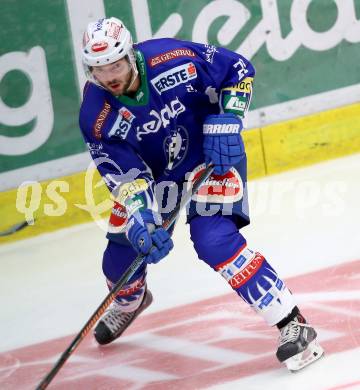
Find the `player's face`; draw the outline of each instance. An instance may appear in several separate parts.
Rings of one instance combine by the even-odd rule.
[[[124,58],[117,61],[111,64],[101,66],[93,67],[92,70],[92,74],[101,85],[114,95],[117,96],[124,94],[127,90],[131,82],[132,72],[131,66],[128,61]]]

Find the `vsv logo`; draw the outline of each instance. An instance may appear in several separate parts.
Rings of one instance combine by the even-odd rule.
[[[171,135],[164,139],[164,145],[165,153],[168,159],[168,164],[166,170],[169,171],[173,169],[180,164],[185,157],[187,153],[188,145],[188,137],[189,139],[188,133],[185,127],[181,126],[177,126],[177,131],[172,131]]]

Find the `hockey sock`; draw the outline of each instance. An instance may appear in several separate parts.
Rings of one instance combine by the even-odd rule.
[[[258,313],[259,313],[270,326],[276,325],[289,315],[293,311],[295,304],[292,295],[284,283],[279,277],[276,272],[262,255],[249,249],[245,243],[242,248],[236,254],[227,261],[220,264],[215,268],[228,282],[233,289]]]

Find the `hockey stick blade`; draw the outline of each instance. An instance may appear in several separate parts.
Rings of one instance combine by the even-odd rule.
[[[53,367],[36,388],[36,390],[42,390],[46,389],[56,375],[82,341],[94,326],[108,307],[114,300],[117,294],[134,274],[143,262],[144,257],[139,254],[130,266],[101,303],[83,327],[60,357]],[[191,198],[198,190],[201,186],[210,176],[213,170],[213,166],[209,165],[193,183],[192,187],[184,196],[182,200],[174,209],[162,225],[164,229],[168,230],[175,221],[178,216],[181,209],[189,202]]]

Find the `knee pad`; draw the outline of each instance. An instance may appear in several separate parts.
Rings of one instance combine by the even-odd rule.
[[[107,279],[111,281],[112,283],[116,283],[130,266],[135,259],[137,255],[136,251],[130,246],[126,245],[122,245],[118,243],[113,241],[109,241],[107,247],[104,252],[103,257],[103,261],[102,266],[103,272]],[[144,261],[129,281],[129,284],[141,277],[146,271],[146,264]]]
[[[269,325],[275,325],[289,314],[295,306],[293,296],[275,271],[261,254],[250,250],[245,243],[241,249],[231,258],[223,263],[217,265],[216,269],[228,282],[233,289],[258,313],[262,316]]]
[[[216,215],[207,217],[203,216],[195,216],[190,222],[190,226],[191,238],[199,258],[215,269],[216,265],[231,257],[238,249],[246,243],[245,238],[240,234],[236,225],[231,216],[224,216],[216,214]]]

